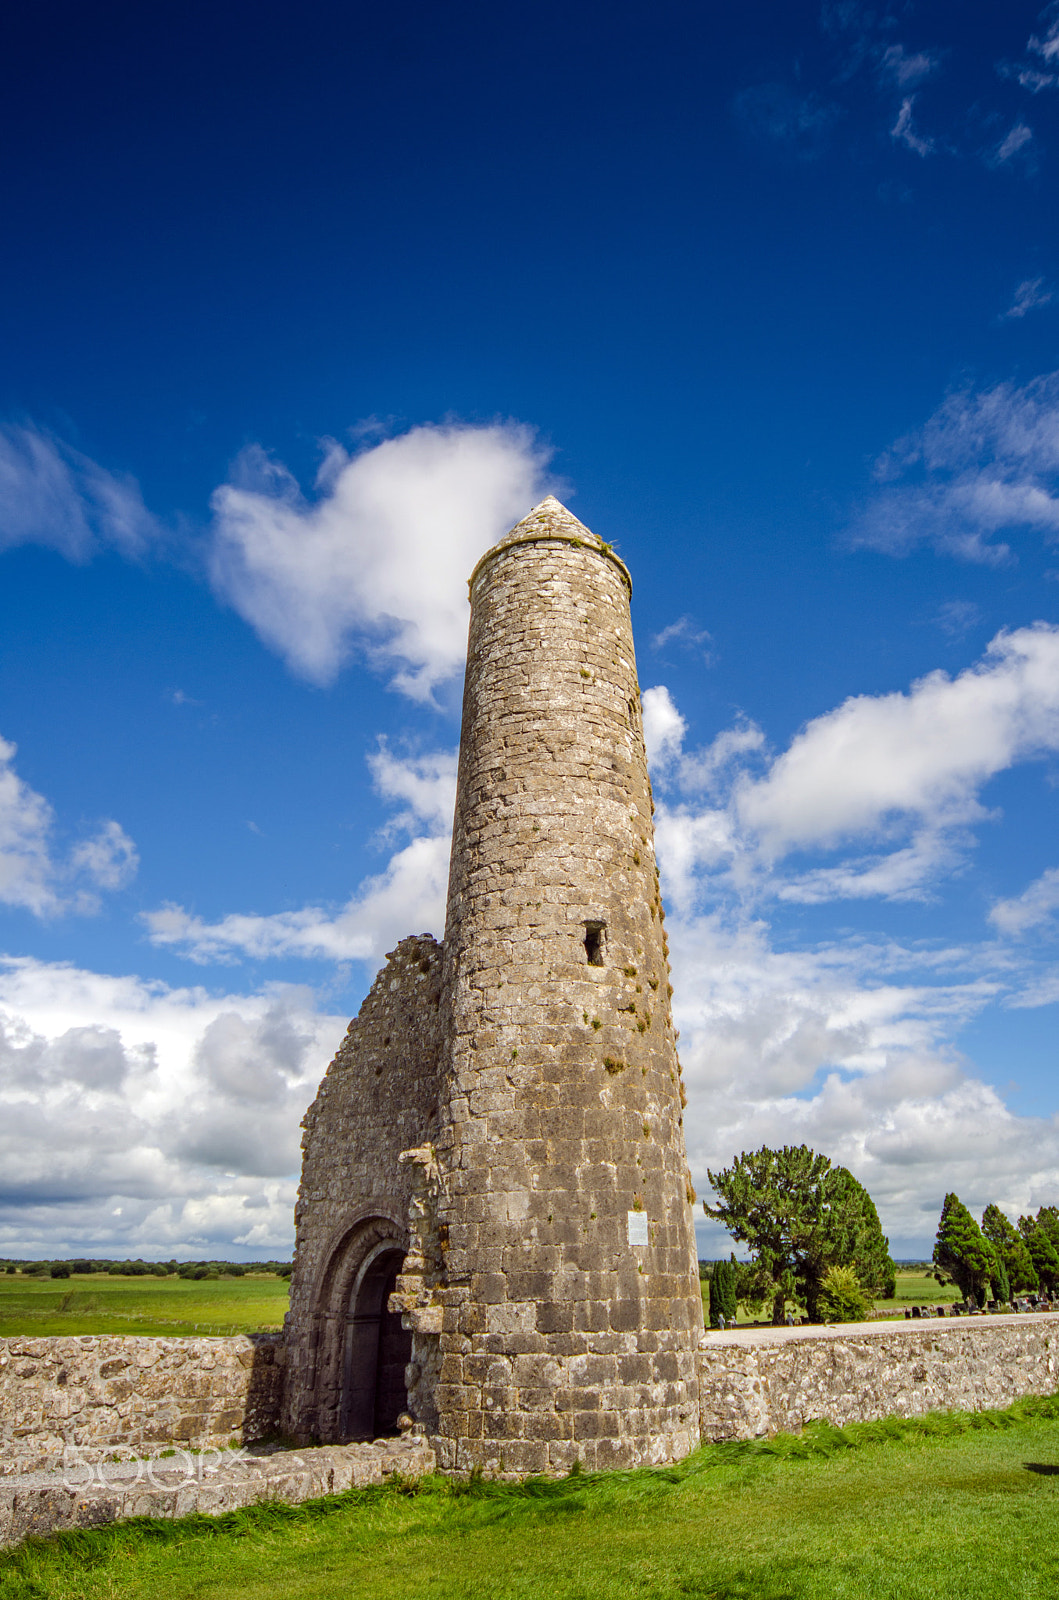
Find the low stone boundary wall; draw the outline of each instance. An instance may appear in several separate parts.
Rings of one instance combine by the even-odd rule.
[[[856,1324],[826,1328],[738,1330],[708,1334],[700,1355],[700,1415],[703,1442],[770,1436],[780,1431],[797,1432],[808,1421],[826,1419],[836,1425],[951,1409],[974,1410],[1003,1407],[1024,1396],[1059,1391],[1059,1313],[940,1320]]]
[[[256,1455],[239,1452],[234,1460],[185,1457],[183,1461],[151,1461],[100,1467],[96,1472],[75,1474],[92,1480],[86,1483],[74,1482],[69,1474],[39,1474],[5,1479],[0,1485],[0,1546],[15,1544],[26,1537],[75,1528],[93,1527],[135,1516],[174,1518],[201,1512],[215,1515],[267,1500],[295,1503],[385,1481],[393,1472],[412,1479],[434,1471],[434,1454],[423,1441],[395,1440],[387,1443],[339,1446]]]
[[[0,1484],[7,1475],[104,1460],[109,1456],[151,1456],[176,1444],[201,1448],[245,1444],[268,1437],[277,1427],[283,1377],[283,1346],[279,1334],[222,1338],[174,1338],[111,1336],[0,1339]]]

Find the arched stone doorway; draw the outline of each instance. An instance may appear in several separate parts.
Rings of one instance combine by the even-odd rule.
[[[404,1260],[405,1250],[389,1239],[376,1245],[363,1260],[351,1287],[346,1318],[343,1353],[340,1433],[344,1440],[368,1440],[397,1432],[397,1417],[408,1407],[405,1373],[412,1351],[412,1333],[403,1328],[400,1314],[389,1311],[388,1302]]]

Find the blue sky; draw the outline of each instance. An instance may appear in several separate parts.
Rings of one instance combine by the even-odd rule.
[[[402,934],[440,926],[470,569],[481,550],[550,490],[620,550],[635,576],[634,619],[652,755],[696,1184],[745,1146],[803,1140],[848,1165],[872,1191],[898,1254],[928,1249],[945,1189],[1017,1212],[1059,1199],[1057,780],[1059,776],[1059,9],[936,0],[897,5],[408,6],[389,17],[360,6],[35,6],[9,21],[0,66],[0,179],[7,246],[0,262],[0,1166],[0,1253],[269,1254],[290,1248],[300,1114],[383,954]]]

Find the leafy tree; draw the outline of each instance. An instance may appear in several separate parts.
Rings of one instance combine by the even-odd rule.
[[[829,1159],[804,1146],[743,1152],[730,1167],[708,1177],[719,1199],[714,1207],[703,1202],[704,1213],[721,1222],[734,1238],[749,1245],[752,1258],[749,1275],[743,1280],[739,1297],[747,1302],[772,1300],[772,1323],[782,1324],[787,1301],[804,1301],[813,1321],[821,1320],[818,1302],[823,1281],[831,1266],[851,1266],[863,1287],[875,1293],[893,1280],[894,1268],[875,1208],[865,1190],[845,1168],[833,1168]]]
[[[825,1275],[817,1296],[818,1308],[824,1320],[831,1322],[853,1322],[866,1320],[873,1307],[872,1297],[866,1291],[853,1267],[832,1266]]]
[[[68,1279],[71,1275],[71,1269],[69,1263],[57,1261],[50,1264],[50,1275],[52,1279]]]
[[[719,1260],[714,1264],[710,1280],[710,1327],[720,1327],[720,1318],[723,1314],[726,1325],[731,1325],[737,1318],[737,1264],[733,1256],[729,1261]]]
[[[982,1234],[990,1241],[1007,1275],[1009,1287],[1007,1294],[997,1295],[1002,1299],[1009,1299],[1012,1293],[1035,1291],[1039,1285],[1038,1276],[1025,1240],[1010,1219],[993,1203],[985,1208],[982,1220]]]
[[[1059,1251],[1051,1238],[1051,1217],[1041,1213],[1054,1212],[1054,1208],[1041,1208],[1037,1218],[1019,1217],[1019,1229],[1025,1241],[1042,1290],[1047,1294],[1053,1293],[1059,1286]]]
[[[938,1283],[954,1282],[965,1299],[973,1298],[981,1305],[987,1298],[997,1259],[992,1245],[985,1237],[969,1211],[953,1192],[945,1195],[933,1255]]]

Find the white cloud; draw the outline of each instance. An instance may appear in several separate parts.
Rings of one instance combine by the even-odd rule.
[[[408,809],[385,829],[390,833],[395,826],[414,827],[417,822],[426,823],[434,834],[451,833],[455,800],[458,754],[456,750],[436,751],[420,756],[399,757],[394,755],[385,739],[381,737],[377,750],[369,756],[369,764],[375,787],[382,797],[390,801],[403,801]]]
[[[368,760],[378,789],[386,799],[404,802],[406,808],[382,831],[385,838],[401,827],[416,835],[392,856],[383,872],[365,880],[342,908],[312,907],[272,914],[233,913],[211,924],[173,904],[142,916],[154,945],[174,947],[197,962],[231,961],[245,955],[257,959],[285,957],[378,963],[387,949],[411,932],[443,933],[456,769],[456,752],[444,751],[399,759],[383,741]]]
[[[22,908],[42,917],[72,909],[86,914],[98,909],[98,900],[89,885],[110,891],[124,886],[137,871],[138,858],[132,841],[116,821],[103,821],[96,834],[73,845],[65,860],[54,849],[55,818],[50,804],[19,777],[13,766],[17,746],[0,738],[0,903]]]
[[[236,959],[244,955],[258,960],[280,957],[378,962],[387,948],[411,932],[428,931],[439,933],[443,929],[450,840],[443,837],[417,838],[393,856],[384,872],[365,881],[347,904],[335,912],[321,906],[274,914],[235,913],[209,924],[174,904],[143,915],[152,944],[174,947],[195,961],[204,963]]]
[[[854,697],[809,724],[775,762],[765,779],[743,785],[735,797],[738,816],[773,855],[808,846],[832,846],[854,837],[881,833],[896,818],[913,819],[930,827],[958,825],[982,817],[977,791],[988,779],[1014,763],[1059,748],[1059,628],[1042,624],[995,636],[981,661],[953,678],[939,670],[916,682],[908,693]]]
[[[685,913],[701,895],[724,893],[805,903],[854,898],[914,899],[930,897],[937,883],[960,868],[975,843],[973,826],[991,818],[980,797],[990,779],[1013,766],[1059,749],[1059,627],[1042,624],[995,636],[978,662],[952,677],[940,669],[915,682],[907,692],[856,696],[809,722],[764,770],[764,736],[756,725],[742,720],[699,751],[684,752],[685,721],[664,687],[645,693],[645,727],[652,741],[657,787],[656,833],[667,893]],[[785,870],[781,864],[793,854],[835,854],[842,858]]]
[[[145,507],[137,484],[131,477],[110,473],[60,439],[32,426],[0,426],[0,550],[30,543],[55,549],[71,561],[84,562],[102,546],[112,546],[128,557],[140,556],[157,534],[157,525]]]
[[[643,730],[648,761],[653,766],[662,766],[680,751],[687,725],[673,702],[668,689],[663,685],[644,690],[642,696]]]
[[[968,969],[965,952],[938,953],[937,983],[925,982],[922,952],[867,941],[793,952],[774,950],[765,926],[712,916],[671,923],[676,1010],[689,1103],[685,1118],[691,1169],[699,1193],[708,1193],[707,1169],[719,1170],[744,1148],[805,1142],[849,1168],[869,1189],[891,1237],[919,1249],[934,1233],[945,1190],[954,1189],[974,1208],[994,1201],[1015,1211],[1059,1199],[1059,1119],[1016,1116],[993,1087],[979,1080],[949,1043],[952,1032],[993,1000],[999,984]],[[719,1230],[702,1227],[705,1249],[718,1253],[731,1247]]]
[[[77,844],[71,851],[70,858],[71,867],[76,872],[83,872],[102,888],[112,890],[120,889],[129,883],[138,869],[139,859],[133,842],[117,822],[111,820],[102,824],[95,835]]]
[[[478,556],[541,498],[548,455],[529,429],[511,424],[473,425],[421,426],[351,456],[333,442],[316,480],[316,498],[307,501],[291,474],[256,446],[242,455],[235,480],[215,491],[211,571],[215,588],[298,675],[318,684],[330,683],[355,648],[394,674],[391,685],[416,700],[429,700],[436,686],[461,671],[466,647],[467,615],[466,581]]]
[[[1019,320],[1026,316],[1030,311],[1051,303],[1053,296],[1052,290],[1046,286],[1043,276],[1030,280],[1024,280],[1017,286],[1012,304],[1004,313],[1001,320]]]
[[[981,391],[964,390],[948,397],[920,431],[899,441],[877,461],[875,475],[880,487],[852,531],[853,543],[901,555],[919,543],[928,542],[941,552],[979,563],[997,564],[1011,558],[1008,546],[994,540],[1001,531],[1033,528],[1052,540],[1059,535],[1059,372],[1052,371],[1021,387],[1006,383]]]
[[[902,101],[895,124],[890,131],[894,140],[901,143],[921,157],[931,154],[935,147],[933,140],[917,133],[913,125],[913,108],[915,95],[908,95]]]
[[[30,960],[0,959],[0,1247],[8,1254],[73,1252],[79,1249],[150,1255],[231,1253],[233,1245],[286,1251],[292,1241],[292,1209],[299,1159],[299,1120],[345,1028],[345,1018],[317,1014],[308,993],[287,987],[253,995],[218,995]]]
[[[990,909],[989,918],[1002,934],[1019,935],[1048,923],[1059,909],[1059,867],[1048,870],[1017,897],[1000,900]]]

